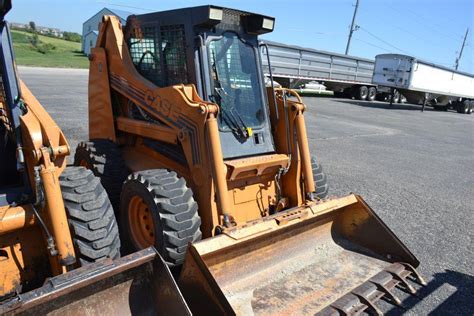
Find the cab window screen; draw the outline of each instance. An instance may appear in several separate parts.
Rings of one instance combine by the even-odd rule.
[[[163,87],[179,84],[185,84],[189,83],[186,62],[186,53],[184,25],[169,25],[160,27],[154,26],[150,26],[142,27],[139,32],[135,32],[135,34],[140,34],[140,37],[130,37],[127,42],[133,63],[140,74],[158,86]]]

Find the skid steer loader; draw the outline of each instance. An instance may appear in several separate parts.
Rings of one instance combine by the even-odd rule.
[[[0,197],[0,315],[65,315],[115,315],[127,313],[147,314],[190,314],[165,263],[152,247],[119,259],[120,240],[114,213],[107,195],[98,178],[87,168],[66,166],[66,156],[71,152],[63,133],[17,75],[10,33],[4,17],[11,8],[11,1],[0,1],[0,8]],[[171,301],[164,305],[162,300]]]
[[[131,16],[123,26],[115,16],[103,16],[96,45],[90,56],[89,89],[89,141],[81,143],[76,150],[75,165],[88,167],[101,178],[115,208],[123,242],[130,253],[153,245],[169,265],[179,272],[178,285],[191,311],[196,314],[346,314],[357,314],[365,311],[381,313],[375,302],[382,298],[401,304],[393,289],[398,286],[414,294],[412,282],[425,283],[415,270],[419,262],[360,196],[352,194],[338,198],[327,198],[326,176],[310,154],[304,117],[305,106],[297,94],[287,89],[265,88],[261,57],[258,36],[272,31],[275,21],[271,17],[214,6],[202,6]]]

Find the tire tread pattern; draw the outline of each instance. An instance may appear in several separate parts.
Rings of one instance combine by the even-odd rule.
[[[120,241],[118,227],[113,209],[106,192],[101,184],[99,179],[95,177],[92,171],[83,167],[67,167],[59,177],[62,194],[70,228],[76,250],[76,256],[81,266],[107,258],[117,259],[120,255]]]
[[[191,189],[187,187],[185,179],[179,176],[173,171],[169,171],[165,169],[153,169],[132,173],[124,183],[124,188],[134,182],[145,187],[151,195],[155,204],[162,229],[163,237],[163,245],[155,245],[160,252],[166,262],[171,266],[179,265],[183,263],[188,243],[198,241],[203,237],[200,228],[201,220],[198,214],[198,206],[193,197],[193,193]],[[123,205],[126,201],[122,201],[122,211],[126,210],[127,206]]]
[[[121,151],[115,143],[106,139],[93,139],[87,142],[81,142],[77,147],[74,160],[76,166],[80,165],[81,160],[85,160],[88,162],[88,166],[93,172],[95,176],[99,177],[102,184],[109,196],[109,198],[116,212],[119,208],[120,196],[122,185],[128,174],[127,169],[121,155]]]
[[[311,157],[311,161],[312,165],[313,175],[316,188],[316,196],[321,199],[323,199],[327,197],[328,196],[329,186],[327,182],[327,177],[323,170],[321,165],[317,163],[317,160],[313,157]]]

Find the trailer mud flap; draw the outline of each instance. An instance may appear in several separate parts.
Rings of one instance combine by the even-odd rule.
[[[283,212],[269,218],[227,231],[226,233],[190,246],[178,284],[194,315],[215,314],[260,315],[305,314],[356,314],[365,310],[379,312],[375,302],[383,297],[399,302],[391,290],[396,286],[406,287],[409,292],[415,291],[407,280],[423,282],[414,269],[420,263],[359,196],[351,195],[323,202]]]
[[[47,280],[42,287],[10,299],[0,305],[0,314],[13,315],[129,315],[191,315],[189,310],[168,268],[159,254],[151,247],[132,254],[114,261],[110,260],[91,264],[62,275]]]

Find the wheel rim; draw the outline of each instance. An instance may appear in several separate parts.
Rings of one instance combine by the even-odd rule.
[[[131,236],[137,245],[138,246],[143,249],[144,248],[154,245],[155,238],[155,234],[153,222],[152,217],[150,210],[148,206],[141,197],[137,196],[133,196],[130,201],[128,207],[128,214],[129,224]]]

